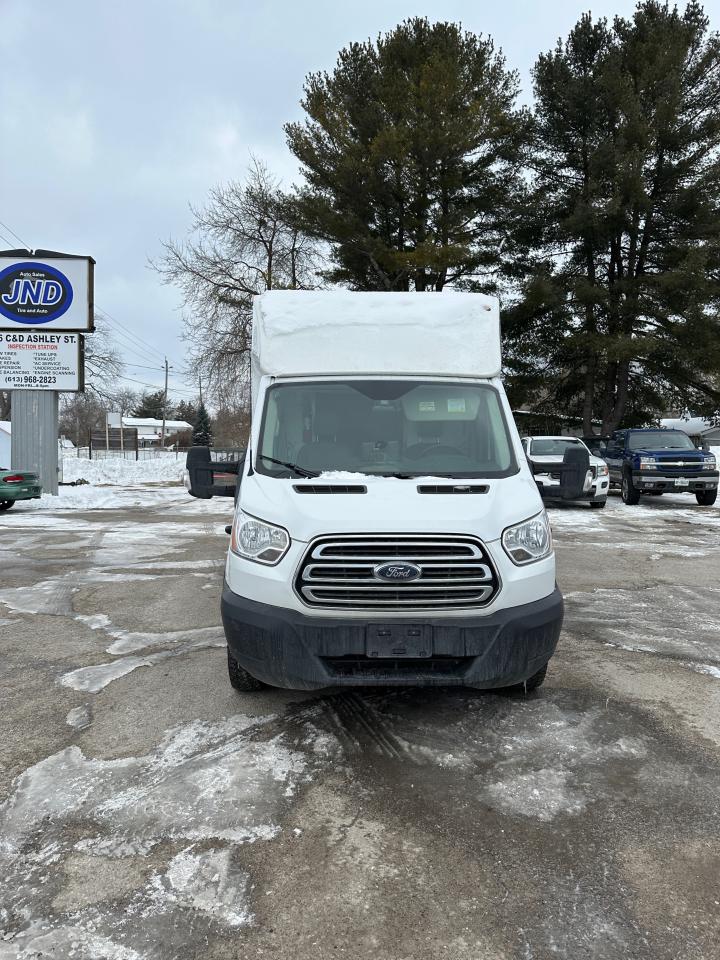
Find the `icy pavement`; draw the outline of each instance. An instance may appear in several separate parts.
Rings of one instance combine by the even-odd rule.
[[[230,502],[192,501],[179,486],[105,490],[94,506],[13,510],[0,519],[0,631],[3,659],[0,689],[0,960],[314,960],[344,956],[359,960],[679,960],[714,960],[720,938],[718,799],[720,792],[720,660],[718,653],[720,513],[675,496],[628,509],[613,497],[605,510],[551,507],[561,585],[567,597],[566,629],[543,688],[530,698],[441,689],[234,693],[227,682],[218,606]]]

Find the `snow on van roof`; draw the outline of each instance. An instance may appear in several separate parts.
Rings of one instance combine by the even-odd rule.
[[[378,374],[452,376],[487,378],[498,375],[501,370],[499,308],[497,298],[474,293],[394,293],[335,291],[269,291],[255,298],[253,330],[253,380],[262,375],[289,376],[343,374]]]

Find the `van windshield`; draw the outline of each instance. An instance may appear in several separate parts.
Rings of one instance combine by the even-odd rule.
[[[506,477],[518,471],[498,392],[491,385],[390,380],[339,380],[275,384],[267,392],[255,469],[262,474],[279,477],[315,476],[327,472],[345,471],[384,476],[440,476],[457,478]]]

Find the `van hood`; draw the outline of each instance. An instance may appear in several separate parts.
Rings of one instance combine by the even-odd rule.
[[[340,481],[280,479],[254,473],[243,478],[238,504],[246,513],[286,528],[292,539],[305,542],[324,535],[366,533],[470,534],[489,542],[498,539],[506,527],[536,515],[544,508],[535,482],[526,470],[522,469],[513,477],[491,480],[455,480],[444,478],[416,478],[404,480],[393,478],[364,476]],[[330,487],[335,483],[365,486],[367,493],[297,493],[296,486]],[[451,491],[454,486],[487,486],[487,493],[420,493],[417,488],[423,485],[446,487]]]

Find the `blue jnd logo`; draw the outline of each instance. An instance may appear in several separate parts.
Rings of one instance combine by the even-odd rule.
[[[0,272],[0,315],[20,324],[35,326],[49,323],[57,319],[67,311],[72,303],[73,293],[71,282],[61,271],[45,263],[28,261],[14,264]]]
[[[54,306],[60,302],[63,294],[63,287],[58,281],[48,280],[14,279],[12,283],[11,293],[0,296],[0,300],[7,306]]]

